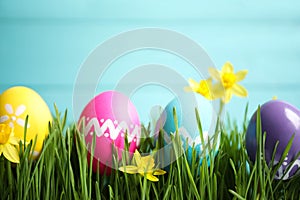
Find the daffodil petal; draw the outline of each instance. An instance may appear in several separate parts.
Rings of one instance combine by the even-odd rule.
[[[190,86],[193,92],[194,90],[194,92],[198,91],[199,85],[199,83],[194,80],[190,78],[188,81]]]
[[[140,166],[141,164],[141,156],[139,152],[138,151],[137,149],[134,154],[134,159],[137,166]]]
[[[189,92],[193,92],[193,90],[190,86],[186,86],[185,88],[184,86],[184,91]]]
[[[238,82],[244,79],[246,76],[248,72],[248,70],[242,70],[240,71],[239,71],[235,74],[236,78],[237,83]]]
[[[9,142],[10,144],[19,146],[19,139],[15,138],[17,137],[11,136],[9,140]]]
[[[211,95],[212,95],[214,99],[223,97],[224,95],[225,97],[225,88],[224,88],[222,83],[220,82],[217,83],[213,85],[212,86],[211,91]]]
[[[227,103],[231,100],[232,94],[232,90],[230,89],[231,90],[226,90],[225,93],[224,102]]]
[[[246,97],[248,94],[247,90],[242,86],[238,84],[234,84],[232,88],[232,90],[233,94],[234,94],[240,97]]]
[[[234,69],[231,63],[230,62],[226,62],[223,66],[222,69],[222,73],[233,73]]]
[[[209,79],[204,80],[207,85],[209,89],[211,89],[213,84],[212,81],[213,81],[212,78],[207,78]]]
[[[119,168],[120,171],[131,174],[135,174],[138,173],[138,169],[137,166],[129,165],[127,166],[123,166]]]
[[[139,171],[138,173],[142,176],[146,175],[145,174],[144,172]]]
[[[207,83],[208,84],[212,84],[213,79],[210,77],[205,80]]]
[[[210,93],[206,95],[202,95],[208,100],[213,100],[213,97]]]
[[[216,69],[212,67],[209,67],[208,70],[209,73],[212,78],[218,81],[221,81],[220,72]]]
[[[153,174],[154,175],[162,175],[166,174],[166,171],[160,169],[156,169]]]
[[[152,159],[154,162],[154,160],[151,155],[149,155],[141,157],[141,161],[144,162],[152,162]]]
[[[159,181],[159,179],[151,174],[152,173],[147,173],[146,176],[147,179],[153,182],[155,182]]]
[[[18,151],[13,145],[7,144],[3,147],[3,153],[4,157],[8,159],[11,162],[15,163],[19,163],[19,155]]]
[[[141,165],[144,166],[144,167],[146,170],[147,171],[154,168],[155,164],[155,162],[152,156],[150,155],[146,156],[141,158]]]
[[[143,175],[149,173],[153,173],[154,169],[145,169],[139,168],[138,171],[139,174]]]

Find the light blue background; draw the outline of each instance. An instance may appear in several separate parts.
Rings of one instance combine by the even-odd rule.
[[[0,0],[0,65],[1,69],[0,92],[14,85],[25,85],[37,90],[52,109],[54,101],[62,111],[66,108],[72,112],[72,96],[73,86],[78,70],[91,51],[104,41],[119,33],[137,28],[152,27],[167,28],[184,34],[199,43],[207,52],[213,60],[219,69],[227,59],[231,61],[237,70],[248,69],[249,73],[246,79],[241,83],[249,90],[249,97],[245,99],[233,98],[226,108],[233,118],[240,120],[246,103],[249,102],[249,110],[251,114],[257,106],[276,96],[293,104],[300,108],[300,81],[299,76],[300,68],[300,2],[295,0],[291,1],[212,1],[189,1],[181,2],[166,0],[162,1],[126,0],[112,2],[108,1],[57,0],[47,1],[28,1]],[[143,63],[165,63],[175,67],[186,64],[178,58],[170,58],[166,55],[155,52],[145,52],[142,54],[130,55],[117,64],[128,67]],[[151,94],[155,88],[145,88],[149,91],[144,90],[145,100],[148,104],[159,103],[154,97],[151,103]],[[143,99],[143,95],[136,97],[137,106],[143,120],[147,119],[146,111],[141,111],[142,105],[139,99]],[[166,104],[171,96],[169,95],[162,104]],[[106,78],[110,80],[111,74]]]

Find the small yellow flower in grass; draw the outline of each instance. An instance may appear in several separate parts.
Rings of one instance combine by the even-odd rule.
[[[123,172],[131,174],[135,174],[139,173],[140,175],[144,176],[149,180],[155,182],[159,181],[159,179],[155,176],[158,175],[162,175],[166,173],[164,170],[153,168],[155,167],[155,163],[154,158],[150,155],[142,157],[138,151],[136,150],[134,154],[134,155],[133,159],[136,165],[131,165],[120,167],[119,170]]]
[[[212,79],[210,78],[209,78],[205,80],[201,80],[199,83],[194,80],[190,78],[189,81],[189,86],[184,88],[185,90],[186,91],[191,92],[195,92],[200,94],[204,97],[209,100],[213,100],[214,99],[219,98],[220,94],[218,91],[215,91],[215,88],[212,83]]]
[[[246,77],[246,76],[248,72],[247,70],[242,70],[235,73],[234,74],[234,69],[231,63],[230,62],[226,62],[223,66],[221,71],[217,70],[214,68],[209,68],[209,73],[211,77],[217,81],[218,81],[215,85],[215,89],[219,91],[220,92],[224,91],[225,93],[223,97],[223,102],[227,103],[231,100],[232,94],[234,94],[240,97],[245,97],[249,94],[247,94],[247,90],[242,86],[237,83],[241,81]]]
[[[0,156],[3,154],[5,158],[14,163],[19,163],[19,154],[17,149],[15,146],[19,145],[19,141],[14,135],[13,129],[8,125],[6,124],[0,124]]]

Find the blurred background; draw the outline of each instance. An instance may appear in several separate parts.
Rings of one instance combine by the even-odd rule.
[[[75,80],[81,65],[93,49],[106,40],[122,32],[138,28],[153,27],[170,29],[183,34],[197,42],[203,47],[219,69],[227,61],[231,61],[236,70],[249,69],[249,74],[242,83],[248,90],[249,94],[248,98],[242,99],[234,97],[226,108],[232,118],[240,121],[246,105],[249,101],[249,117],[259,105],[269,100],[274,96],[300,107],[300,81],[299,77],[300,67],[300,2],[295,0],[291,1],[225,1],[221,2],[213,1],[206,2],[195,1],[177,2],[168,0],[160,1],[132,0],[128,1],[122,0],[114,2],[106,1],[61,0],[43,1],[26,0],[28,1],[0,0],[0,65],[1,69],[0,88],[1,92],[14,85],[23,85],[33,88],[43,97],[53,112],[53,103],[56,103],[61,111],[67,108],[72,115],[72,93]],[[129,55],[115,63],[115,71],[103,78],[105,85],[110,83],[105,81],[111,79],[114,73],[118,74],[118,67],[134,66],[144,63],[164,63],[170,66],[179,67],[186,64],[178,58],[156,52],[146,52]],[[147,110],[141,111],[145,102],[149,104],[160,104],[164,107],[173,97],[170,93],[163,101],[151,94],[155,89],[156,85],[153,89],[146,89],[133,98],[143,121],[147,120]],[[68,119],[72,122],[75,118],[71,115]],[[101,84],[97,87],[101,91]]]

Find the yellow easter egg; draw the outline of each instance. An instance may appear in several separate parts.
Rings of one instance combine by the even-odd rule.
[[[15,136],[21,140],[25,139],[24,138],[24,133],[26,116],[28,115],[28,120],[26,138],[26,142],[33,140],[37,137],[36,141],[36,145],[33,152],[33,157],[37,157],[41,151],[43,146],[43,142],[45,138],[49,132],[48,128],[48,124],[52,122],[52,116],[50,111],[47,105],[40,95],[33,90],[29,88],[21,86],[17,86],[8,89],[1,94],[0,99],[0,123],[4,123],[9,125],[10,127],[14,128],[14,132]]]

